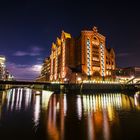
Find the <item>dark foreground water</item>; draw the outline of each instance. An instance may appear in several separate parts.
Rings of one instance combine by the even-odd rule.
[[[100,94],[81,94],[77,95],[71,94],[53,94],[47,91],[41,91],[41,95],[39,92],[24,88],[20,88],[2,92],[0,92],[0,140],[113,140],[140,140],[140,101],[139,94],[128,96],[124,94],[119,93],[115,94],[108,94],[104,93]]]

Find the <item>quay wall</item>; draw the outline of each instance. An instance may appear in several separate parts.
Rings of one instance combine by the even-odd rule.
[[[45,90],[49,90],[57,92],[63,91],[62,92],[88,92],[88,93],[93,92],[115,92],[130,91],[130,92],[132,91],[136,91],[139,89],[137,88],[133,85],[129,85],[115,84],[95,84],[91,83],[93,84],[87,83],[89,84],[52,84],[48,86],[47,85],[45,86],[44,87]]]
[[[85,93],[84,92],[88,93],[92,92],[90,93],[97,92],[119,92],[128,91],[126,92],[131,91],[129,92],[133,91],[137,91],[140,90],[140,86],[136,86],[131,84],[102,84],[89,83],[79,84],[56,84],[52,83],[54,84],[49,83],[51,84],[37,85],[17,85],[19,86],[13,85],[8,85],[0,84],[0,90],[6,90],[12,88],[23,86],[23,87],[27,86],[26,87],[34,89],[38,89],[43,90],[41,89],[48,90],[60,93],[61,92],[69,92],[73,93],[77,92],[77,93],[81,92]]]

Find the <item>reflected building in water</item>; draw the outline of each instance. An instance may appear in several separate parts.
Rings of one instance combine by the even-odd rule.
[[[29,110],[33,110],[32,119],[34,123],[34,126],[37,127],[39,125],[41,109],[41,104],[43,107],[44,103],[44,99],[45,101],[45,104],[46,106],[49,100],[49,96],[53,93],[52,92],[40,91],[40,93],[38,96],[38,91],[35,91],[28,88],[16,88],[14,89],[9,89],[11,90],[1,92],[0,97],[0,116],[4,115],[2,113],[3,108],[6,112],[12,113],[15,112],[23,112],[23,110],[25,114],[29,112]],[[46,99],[44,95],[45,94],[46,94],[48,99],[46,101],[45,98]],[[42,104],[41,102],[42,99]]]
[[[108,140],[112,139],[112,135],[116,137],[116,139],[119,139],[120,127],[120,122],[121,112],[128,112],[134,110],[140,110],[140,97],[138,93],[133,96],[128,96],[124,94],[83,94],[79,95],[69,94],[52,94],[52,92],[44,91],[37,92],[27,88],[28,89],[20,88],[12,89],[8,91],[1,92],[0,97],[0,121],[12,115],[16,112],[17,114],[21,112],[30,116],[32,116],[33,128],[37,134],[40,125],[43,130],[45,134],[46,139],[56,140],[60,139],[61,140],[68,139],[66,140],[73,139],[89,139],[87,140],[100,139]]]
[[[113,133],[114,134],[118,134],[119,128],[120,127],[119,116],[118,112],[124,110],[128,111],[131,110],[139,109],[138,100],[133,97],[117,93],[119,94],[99,94],[81,95],[77,95],[76,99],[75,96],[71,95],[71,99],[67,100],[67,96],[70,96],[68,95],[59,95],[55,94],[51,96],[48,106],[46,108],[47,112],[45,112],[44,120],[45,121],[47,135],[49,135],[49,138],[54,140],[61,139],[61,140],[66,139],[72,139],[75,137],[80,138],[82,134],[84,140],[84,138],[88,138],[90,140],[97,139],[103,139],[107,140],[111,139]],[[74,128],[69,130],[68,129],[68,128]],[[115,137],[119,139],[117,135]],[[82,131],[81,129],[77,128],[82,128]],[[72,117],[74,116],[75,118]]]
[[[49,139],[56,140],[60,139],[63,140],[64,138],[65,122],[66,113],[67,107],[66,95],[62,94],[60,94],[62,95],[54,94],[50,97],[49,103],[45,106],[43,104],[42,108],[44,111],[43,110],[44,114],[44,123],[46,131],[47,136],[48,134]]]
[[[6,104],[8,112],[10,110],[11,112],[16,110],[20,110],[19,111],[23,109],[23,110],[27,110],[31,105],[33,101],[33,99],[32,90],[27,88],[28,89],[20,88],[15,88],[17,89],[12,89],[8,90],[8,92],[6,94],[6,100],[7,106]]]

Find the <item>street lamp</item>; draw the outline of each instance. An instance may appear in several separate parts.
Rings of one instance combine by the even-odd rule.
[[[78,84],[79,83],[81,83],[82,79],[81,77],[77,77]]]

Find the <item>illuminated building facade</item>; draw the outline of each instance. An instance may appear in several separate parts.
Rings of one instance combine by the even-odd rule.
[[[74,46],[75,42],[75,41],[71,36],[71,35],[63,31],[62,30],[61,38],[57,38],[56,43],[52,43],[52,47],[51,51],[50,60],[51,64],[50,65],[50,81],[59,81],[63,82],[67,80],[69,76],[70,75],[72,74],[71,69],[76,67],[75,55],[76,51],[76,47]]]
[[[0,56],[0,80],[5,80],[6,72],[6,67],[5,62],[6,60],[5,56]]]
[[[63,31],[60,38],[57,38],[55,43],[52,43],[50,59],[50,81],[55,82],[66,82],[75,83],[83,81],[93,81],[98,79],[99,80],[104,80],[112,76],[112,72],[115,68],[115,53],[113,49],[112,48],[110,49],[106,48],[106,41],[105,36],[101,35],[98,31],[96,27],[95,27],[91,30],[85,30],[81,31],[81,35],[77,38],[73,38],[70,34]]]
[[[140,81],[140,67],[129,67],[125,68],[116,68],[113,72],[113,74],[117,81],[118,80],[120,82],[126,83],[130,81],[136,83]]]
[[[6,68],[6,63],[5,65],[6,61],[6,60],[5,56],[1,55],[0,56],[0,80],[14,80],[14,76],[9,73],[9,72]]]
[[[50,79],[50,57],[46,57],[48,58],[44,58],[46,59],[44,60],[42,65],[41,72],[40,76],[36,78],[36,81],[45,81],[43,82],[51,80]]]
[[[98,77],[102,77],[103,81],[105,77],[111,77],[112,73],[112,69],[113,71],[115,68],[115,53],[113,49],[112,48],[110,49],[106,48],[106,40],[105,36],[101,35],[98,31],[96,27],[94,27],[93,30],[89,31],[86,30],[81,32],[81,46],[80,44],[82,51],[81,57],[82,63],[82,72],[88,76],[88,77],[92,79],[96,79]]]
[[[50,58],[48,56],[44,61],[41,71],[41,76],[42,74],[43,81],[47,81],[45,80],[49,81],[50,77]]]

